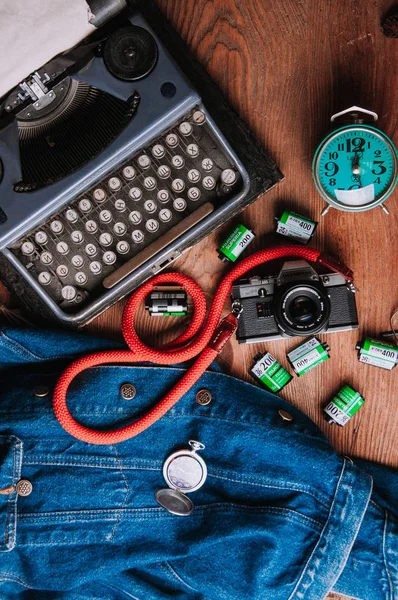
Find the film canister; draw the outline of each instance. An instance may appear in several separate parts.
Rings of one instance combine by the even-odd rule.
[[[363,405],[365,401],[363,397],[349,386],[345,385],[324,409],[325,417],[326,421],[331,424],[336,424],[343,427]]]
[[[307,218],[290,211],[285,210],[280,218],[276,217],[277,225],[276,232],[280,234],[294,239],[306,245],[312,238],[315,232],[318,223]]]
[[[182,287],[174,286],[156,288],[146,297],[145,307],[151,316],[186,316],[188,308],[187,301],[187,294]]]
[[[287,353],[287,358],[295,373],[300,376],[330,358],[330,348],[327,343],[323,343],[315,337],[313,337],[308,340],[293,350]]]
[[[250,372],[253,377],[264,385],[268,389],[273,392],[278,392],[288,384],[292,379],[292,375],[268,352],[264,354],[259,353],[254,358],[255,363]]]
[[[221,260],[225,262],[235,262],[242,253],[255,237],[254,233],[243,225],[239,224],[229,235],[218,249],[218,255]]]
[[[375,340],[371,338],[363,338],[356,346],[358,353],[358,360],[363,363],[379,367],[387,370],[391,370],[398,364],[398,346],[396,346]]]

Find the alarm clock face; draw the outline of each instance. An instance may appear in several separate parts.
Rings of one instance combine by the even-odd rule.
[[[328,203],[342,210],[353,211],[360,211],[369,209],[382,203],[393,190],[397,182],[397,152],[391,140],[383,133],[377,129],[369,126],[359,126],[355,125],[341,128],[331,134],[324,140],[316,151],[313,163],[313,177],[318,191]]]

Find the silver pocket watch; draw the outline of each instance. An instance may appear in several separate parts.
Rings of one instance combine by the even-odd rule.
[[[158,490],[155,495],[156,501],[164,508],[171,513],[180,516],[188,516],[193,513],[194,507],[193,502],[185,495],[195,491],[202,487],[206,480],[207,476],[207,468],[203,458],[196,453],[205,449],[205,445],[195,440],[189,440],[190,449],[185,449],[177,451],[170,455],[166,460],[163,466],[163,475],[166,482],[169,487]]]

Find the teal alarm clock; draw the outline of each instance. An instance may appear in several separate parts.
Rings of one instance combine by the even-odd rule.
[[[376,122],[378,118],[377,113],[354,106],[330,117],[332,122],[339,126],[321,142],[315,153],[312,167],[313,180],[318,191],[328,204],[322,212],[323,216],[331,207],[350,212],[360,212],[379,206],[388,214],[384,202],[393,191],[398,181],[398,157],[397,150],[388,136],[369,122]]]

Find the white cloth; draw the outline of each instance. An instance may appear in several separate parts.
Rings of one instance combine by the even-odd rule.
[[[73,47],[96,29],[89,21],[91,14],[85,0],[0,0],[0,97],[4,95],[32,72],[42,66],[58,54]]]

